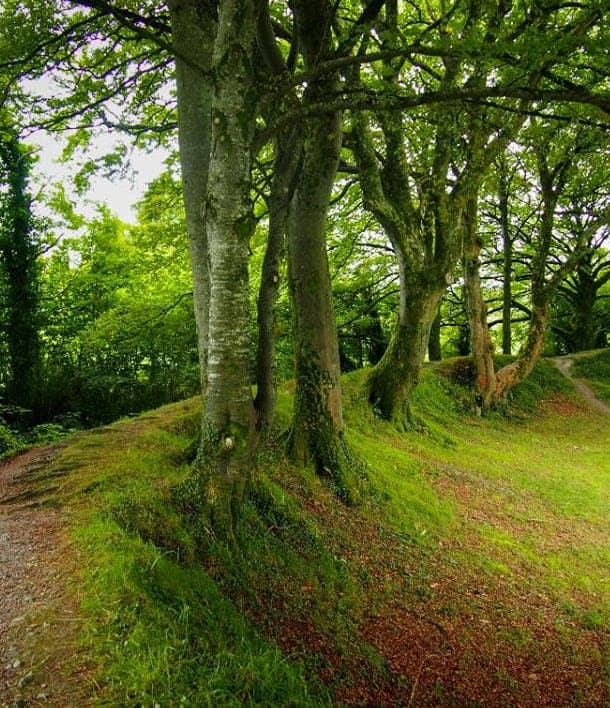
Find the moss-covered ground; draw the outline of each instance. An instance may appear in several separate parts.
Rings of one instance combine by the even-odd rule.
[[[413,404],[418,430],[402,434],[373,416],[364,402],[365,371],[344,377],[347,441],[366,462],[368,478],[361,505],[348,508],[311,472],[297,473],[284,458],[280,436],[262,452],[255,482],[241,521],[236,553],[219,544],[187,502],[188,450],[198,430],[198,401],[180,403],[76,437],[64,445],[49,468],[37,473],[38,503],[61,505],[70,518],[69,552],[78,559],[71,583],[84,621],[78,650],[88,658],[91,702],[120,706],[331,705],[608,705],[610,694],[610,418],[580,408],[568,384],[550,363],[543,363],[501,412],[482,419],[471,408],[471,391],[450,381],[451,363],[425,371]],[[278,418],[280,428],[289,422],[290,394],[280,395]]]

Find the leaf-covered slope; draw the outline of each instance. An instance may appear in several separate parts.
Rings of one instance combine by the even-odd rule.
[[[427,370],[414,405],[419,429],[403,435],[371,414],[362,397],[364,374],[357,371],[344,379],[348,443],[368,463],[361,504],[356,508],[343,505],[327,484],[312,473],[298,474],[283,458],[281,437],[262,452],[256,483],[243,514],[237,549],[227,549],[212,536],[192,495],[198,483],[189,476],[188,451],[200,423],[196,402],[181,403],[73,439],[36,483],[49,489],[45,501],[60,502],[73,511],[73,547],[82,568],[78,581],[97,701],[116,704],[257,705],[322,705],[331,703],[444,705],[485,702],[489,697],[519,705],[554,705],[562,701],[601,704],[609,699],[610,589],[608,584],[610,493],[610,420],[582,410],[566,392],[567,384],[552,365],[544,363],[511,403],[513,414],[481,419],[471,413],[471,391],[449,380],[456,368],[451,361],[443,373]],[[280,423],[287,418],[291,398],[287,392],[280,402]],[[62,484],[47,485],[49,475]]]

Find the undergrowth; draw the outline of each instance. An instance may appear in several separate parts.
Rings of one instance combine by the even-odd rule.
[[[543,362],[526,383],[514,391],[507,408],[486,420],[471,415],[471,391],[430,368],[425,370],[412,407],[422,424],[418,432],[403,434],[373,415],[362,396],[368,372],[353,372],[343,379],[347,443],[367,465],[368,489],[358,509],[349,508],[310,470],[298,473],[287,463],[278,437],[261,453],[260,462],[237,532],[238,553],[231,551],[214,537],[195,507],[187,512],[189,453],[200,425],[197,400],[162,408],[150,414],[79,436],[63,449],[54,463],[53,474],[64,477],[61,501],[75,511],[74,538],[83,574],[76,580],[87,622],[84,643],[95,664],[96,698],[103,705],[330,705],[358,684],[389,687],[408,696],[410,688],[393,675],[381,654],[359,636],[358,625],[369,612],[397,593],[412,592],[400,601],[413,604],[431,594],[427,562],[446,540],[459,535],[456,500],[438,490],[450,479],[486,479],[510,489],[510,495],[536,495],[537,515],[550,515],[550,509],[577,516],[585,507],[595,524],[608,510],[606,497],[597,497],[584,478],[571,471],[572,478],[564,490],[550,471],[532,479],[530,446],[539,445],[548,456],[563,454],[537,430],[534,415],[540,401],[569,390],[569,385],[550,363]],[[528,572],[541,573],[550,588],[569,595],[571,556],[554,550],[542,555],[542,570],[531,570],[541,557],[534,547],[534,536],[514,537],[488,523],[481,525],[481,537],[492,549],[487,556],[461,554],[479,573],[512,577],[515,563],[532,565]],[[570,610],[582,623],[595,627],[608,621],[609,604],[602,602]],[[582,550],[582,562],[576,567],[596,593],[603,589],[603,580],[586,571],[594,550]],[[280,393],[277,416],[280,428],[289,422],[290,397],[286,392]],[[515,503],[511,514],[530,514]],[[381,580],[390,571],[401,582]],[[520,442],[519,425],[529,434]],[[573,499],[573,490],[580,485],[580,497]]]

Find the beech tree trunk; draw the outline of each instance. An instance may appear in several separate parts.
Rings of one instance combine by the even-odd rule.
[[[441,309],[439,305],[439,308],[431,327],[428,349],[428,356],[430,361],[440,361],[442,357],[441,342]]]
[[[176,60],[176,76],[178,111],[178,132],[183,191],[193,282],[193,297],[200,368],[201,389],[204,394],[207,384],[207,373],[210,283],[207,236],[203,212],[208,179],[211,143],[211,108],[213,88],[208,76],[211,68],[216,24],[210,7],[196,0],[171,0],[168,4],[171,13],[172,39],[174,45],[179,51],[179,56]]]
[[[288,256],[290,283],[294,305],[296,338],[295,345],[296,389],[294,416],[291,437],[291,451],[297,464],[304,465],[312,461],[319,472],[340,482],[342,435],[343,429],[338,341],[332,300],[330,275],[326,249],[326,219],[337,167],[342,133],[340,115],[332,114],[310,120],[305,141],[304,160],[291,210],[288,231]]]
[[[276,152],[272,185],[269,200],[269,227],[267,244],[263,262],[257,306],[258,337],[256,366],[257,372],[257,392],[254,404],[257,416],[257,428],[262,436],[266,436],[273,421],[276,399],[275,364],[275,308],[280,287],[280,268],[285,252],[285,240],[290,203],[293,197],[295,177],[301,154],[302,142],[296,129],[277,136],[275,143]]]
[[[534,368],[540,356],[542,349],[549,316],[549,307],[548,302],[541,302],[532,306],[532,312],[527,341],[523,351],[515,361],[499,370],[496,375],[495,386],[492,393],[492,404],[499,404],[509,391],[527,378]]]
[[[219,0],[217,25],[213,18],[211,4],[187,0],[170,4],[174,42],[179,56],[177,74],[180,147],[193,270],[204,401],[202,438],[195,470],[201,483],[196,488],[208,510],[212,527],[222,539],[232,540],[235,520],[249,475],[257,440],[249,374],[249,298],[248,265],[249,243],[254,225],[251,198],[251,156],[257,107],[253,66],[256,0]]]
[[[500,166],[500,174],[499,202],[500,210],[500,223],[503,242],[503,284],[502,335],[502,353],[509,356],[512,352],[512,279],[513,257],[513,241],[510,235],[508,205],[508,189],[504,165]]]
[[[399,259],[400,272],[400,304],[398,320],[386,352],[371,374],[369,381],[369,400],[374,409],[385,419],[392,422],[401,429],[407,429],[411,423],[410,410],[410,397],[419,380],[420,373],[430,338],[430,331],[445,290],[444,285],[436,286],[418,278],[419,273],[412,274]]]
[[[355,461],[351,459],[343,435],[343,427],[338,338],[332,301],[331,281],[326,249],[326,221],[342,143],[342,118],[339,112],[329,112],[309,117],[305,125],[298,126],[304,135],[302,162],[290,211],[288,227],[288,260],[290,288],[295,312],[295,358],[296,392],[289,450],[296,464],[302,466],[312,463],[319,474],[328,478],[336,494],[349,503],[353,501],[355,488],[351,481]],[[335,8],[328,0],[294,0],[295,26],[306,67],[311,70],[328,57],[332,48],[330,28]],[[308,85],[302,104],[316,103],[337,91],[337,75],[328,72]]]
[[[577,275],[578,291],[572,300],[574,308],[574,317],[575,321],[574,332],[574,351],[584,351],[594,349],[596,345],[597,335],[594,318],[594,312],[597,296],[597,285],[594,278],[588,273],[577,270]]]

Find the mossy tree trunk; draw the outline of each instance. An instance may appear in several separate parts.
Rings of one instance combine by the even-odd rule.
[[[290,204],[293,196],[295,177],[301,154],[301,139],[296,129],[281,134],[274,139],[275,153],[273,177],[268,201],[269,213],[269,225],[267,243],[262,266],[261,277],[257,303],[257,314],[258,336],[256,362],[257,393],[254,401],[257,417],[256,427],[263,437],[267,435],[273,422],[276,400],[275,361],[275,306],[279,295],[281,264],[285,254],[286,233]]]
[[[6,290],[7,300],[6,333],[9,357],[9,376],[6,393],[6,398],[9,403],[28,409],[34,413],[39,396],[40,368],[40,346],[38,313],[39,297],[38,258],[39,252],[33,237],[31,200],[27,190],[29,159],[12,128],[0,125],[0,169],[6,186],[3,209],[5,220],[0,226],[0,248],[7,284]]]
[[[431,327],[428,349],[428,356],[431,361],[439,361],[442,359],[441,336],[441,330],[442,318],[440,304],[438,310]]]
[[[288,227],[288,260],[290,288],[295,312],[295,349],[296,393],[290,440],[290,452],[296,463],[302,466],[312,462],[319,474],[329,477],[338,493],[348,501],[351,497],[346,445],[343,436],[343,426],[338,339],[332,300],[330,275],[326,247],[326,223],[342,140],[342,117],[337,111],[310,117],[300,128],[304,133],[303,158],[290,211]],[[307,68],[312,69],[329,55],[331,48],[329,28],[332,20],[332,5],[324,0],[295,0],[294,7],[297,35]],[[327,74],[308,85],[303,101],[305,105],[316,102],[325,95],[332,95],[338,85],[335,74]]]
[[[499,185],[498,192],[500,219],[500,227],[503,244],[503,265],[502,288],[503,293],[502,316],[502,353],[509,356],[512,352],[512,289],[513,267],[513,239],[510,231],[509,214],[509,206],[508,179],[505,160],[499,160],[498,165],[499,175],[498,173]]]
[[[469,199],[464,215],[464,242],[463,271],[466,309],[470,331],[470,338],[476,373],[477,392],[480,399],[479,404],[483,410],[489,407],[496,384],[496,377],[494,361],[494,345],[488,325],[487,312],[487,306],[482,293],[480,271],[480,256],[483,243],[478,231],[477,204],[477,196],[474,192]]]
[[[583,351],[594,349],[596,345],[597,333],[594,320],[594,311],[597,298],[597,288],[596,283],[590,272],[583,268],[575,274],[578,280],[578,297],[574,298],[574,317],[575,321],[574,332],[574,351]]]
[[[249,292],[248,269],[249,243],[254,224],[251,199],[251,162],[257,103],[253,68],[254,38],[258,5],[256,0],[221,0],[217,5],[217,20],[211,4],[188,1],[171,5],[174,40],[180,56],[177,69],[180,148],[185,184],[185,197],[191,246],[203,384],[203,416],[202,437],[195,471],[203,483],[195,487],[209,511],[212,526],[222,538],[232,539],[235,519],[251,469],[256,440],[249,372]]]
[[[401,288],[401,303],[399,317],[386,352],[371,374],[369,381],[369,399],[372,406],[383,418],[392,422],[399,428],[407,428],[411,423],[409,404],[411,393],[418,383],[421,369],[429,342],[431,327],[434,320],[445,289],[444,285],[435,287],[424,282],[418,282],[401,268],[402,280],[407,281]]]
[[[291,444],[294,458],[301,466],[312,460],[318,470],[334,475],[337,471],[338,460],[337,449],[343,428],[340,379],[339,350],[332,300],[330,275],[326,249],[326,218],[337,167],[341,138],[341,123],[338,114],[312,119],[307,127],[303,165],[291,210],[288,231],[288,256],[290,284],[295,314],[295,346],[296,392]]]
[[[451,273],[460,250],[460,246],[454,224],[445,216],[450,208],[450,196],[437,178],[435,186],[430,180],[429,205],[436,204],[427,212],[418,207],[413,197],[414,186],[408,176],[408,162],[404,143],[402,118],[397,115],[381,116],[379,120],[385,143],[385,155],[381,165],[367,118],[363,113],[353,117],[351,146],[358,168],[365,207],[374,214],[384,229],[396,253],[400,287],[399,315],[387,349],[369,378],[369,401],[382,417],[393,422],[400,428],[409,427],[409,396],[417,384],[429,341],[432,324],[437,315],[442,297],[451,279]],[[448,136],[439,132],[437,168],[440,174],[449,143]]]

